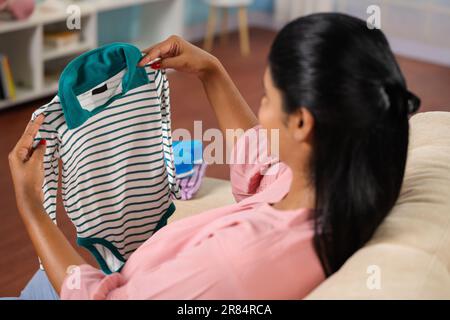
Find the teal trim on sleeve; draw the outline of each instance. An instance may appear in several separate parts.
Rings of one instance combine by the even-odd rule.
[[[145,69],[137,66],[138,63],[142,57],[140,50],[134,46],[124,43],[113,43],[87,52],[79,56],[70,62],[63,71],[60,78],[58,93],[66,122],[69,129],[73,129],[79,127],[89,118],[105,109],[109,104],[125,95],[130,90],[149,83]],[[123,91],[119,94],[110,98],[107,102],[91,111],[82,108],[77,98],[78,95],[94,88],[103,82],[114,76],[127,67],[127,71],[122,80],[122,87]]]
[[[94,257],[99,264],[100,267],[105,274],[110,274],[114,272],[118,272],[118,270],[113,271],[109,269],[105,261],[97,249],[93,244],[99,244],[104,246],[111,251],[116,258],[121,261],[125,263],[126,261],[113,244],[106,240],[101,238],[83,238],[77,237],[77,244],[87,249]]]
[[[176,210],[176,207],[174,203],[172,202],[164,215],[163,215],[155,228],[155,233],[163,227],[167,225],[167,222],[168,220]]]

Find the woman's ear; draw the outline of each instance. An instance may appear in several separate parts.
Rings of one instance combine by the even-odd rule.
[[[312,133],[314,126],[314,118],[310,111],[306,108],[302,107],[296,111],[289,116],[288,124],[288,128],[291,133],[294,140],[298,142],[304,142],[308,140],[312,137]]]

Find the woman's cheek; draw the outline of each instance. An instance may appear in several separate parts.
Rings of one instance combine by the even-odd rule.
[[[267,130],[268,138],[268,145],[272,146],[276,145],[277,150],[275,151],[279,158],[283,159],[286,152],[289,152],[289,148],[283,140],[286,133],[284,129],[284,125],[281,119],[281,115],[277,111],[276,113],[276,108],[271,108],[271,106],[266,104],[262,104],[258,112],[259,123],[263,128]],[[272,138],[271,134],[273,129],[278,130],[277,134],[276,134]],[[275,139],[278,141],[271,141]]]
[[[265,128],[266,126],[266,112],[264,104],[261,104],[259,109],[258,112],[258,116],[259,124],[263,127]]]
[[[263,103],[259,109],[258,115],[259,121],[261,126],[266,129],[270,129],[274,128],[273,117],[271,110],[271,109],[268,105]]]

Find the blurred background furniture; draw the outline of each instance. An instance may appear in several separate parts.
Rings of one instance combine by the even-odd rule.
[[[242,56],[248,56],[250,53],[250,46],[249,31],[247,11],[247,7],[252,4],[253,0],[205,0],[210,7],[206,34],[204,44],[204,49],[208,51],[212,50],[214,42],[214,36],[216,28],[217,19],[220,11],[221,13],[222,26],[221,33],[221,40],[223,44],[226,44],[228,31],[229,15],[230,9],[237,8],[238,12],[240,43],[240,48]]]
[[[35,5],[35,0],[0,0],[0,15],[8,14],[7,18],[11,19],[22,20],[28,18],[32,13],[34,9]]]
[[[450,112],[429,112],[416,115],[410,120],[411,128],[411,138],[408,161],[403,189],[395,207],[375,233],[374,237],[361,249],[348,259],[342,268],[313,291],[307,298],[312,299],[450,299],[450,123]],[[234,203],[230,185],[228,181],[206,178],[197,199],[192,202],[177,202],[177,209],[171,222],[216,207]],[[374,288],[369,284],[373,270],[379,271],[379,288]]]
[[[15,88],[14,93],[6,98],[0,93],[0,109],[20,104],[54,94],[57,89],[57,82],[61,69],[73,58],[83,52],[104,44],[115,42],[130,42],[143,49],[171,34],[178,34],[191,41],[201,40],[205,49],[212,50],[216,28],[222,31],[221,42],[226,44],[231,32],[238,35],[240,50],[243,56],[256,56],[250,49],[251,40],[249,34],[261,29],[275,31],[293,19],[310,13],[328,11],[339,11],[367,19],[367,7],[373,4],[371,0],[206,0],[36,0],[35,10],[29,18],[20,20],[0,20],[0,59],[7,56]],[[381,9],[382,30],[386,33],[395,53],[421,60],[450,66],[450,37],[446,36],[450,33],[450,2],[445,0],[384,0],[378,3]],[[46,34],[63,32],[77,34],[80,40],[73,44],[57,48],[44,45]],[[81,28],[77,30],[68,30],[67,21],[78,14],[81,16]],[[32,0],[16,0],[8,3],[20,4],[27,3]],[[221,27],[216,27],[221,16]],[[79,12],[73,11],[74,6],[79,8]]]
[[[135,26],[127,40],[140,48],[146,48],[152,43],[161,41],[170,35],[182,33],[183,12],[181,0],[135,0],[119,1],[92,0],[75,2],[53,1],[62,5],[58,8],[56,5],[53,11],[45,7],[45,2],[37,5],[32,15],[27,20],[11,21],[0,21],[0,53],[8,57],[10,62],[16,88],[16,98],[0,100],[0,109],[8,107],[55,93],[58,85],[59,74],[68,62],[81,53],[105,44],[111,39],[102,42],[103,35],[112,31],[116,33],[116,38],[111,40],[118,41],[126,40],[120,36],[120,30],[128,30],[130,25]],[[79,33],[79,41],[72,44],[60,47],[45,46],[45,35],[59,31],[70,33]],[[132,15],[133,21],[115,18],[120,10],[132,10],[135,6],[139,10],[139,14]],[[80,29],[68,29],[68,19],[75,19],[80,14]],[[98,23],[103,20],[112,18],[112,23]],[[77,7],[69,7],[73,3]]]

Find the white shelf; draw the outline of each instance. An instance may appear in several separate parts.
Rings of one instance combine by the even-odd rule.
[[[27,101],[31,99],[33,99],[37,97],[35,92],[31,89],[30,88],[26,88],[16,87],[16,99],[12,100],[0,100],[0,109],[10,106],[16,105]]]
[[[0,100],[0,109],[11,107],[35,99],[41,98],[56,93],[58,88],[58,74],[48,77],[47,72],[61,69],[75,56],[98,46],[98,34],[106,31],[98,27],[98,15],[109,11],[122,9],[137,5],[141,6],[139,23],[141,32],[139,38],[130,41],[139,48],[143,49],[155,42],[162,40],[171,34],[177,34],[182,35],[183,7],[183,0],[93,0],[89,1],[65,2],[66,6],[74,4],[80,6],[81,18],[81,39],[79,43],[61,48],[49,48],[44,45],[44,33],[51,28],[65,28],[65,22],[69,15],[65,10],[49,12],[44,10],[39,3],[30,18],[24,21],[0,21],[0,53],[8,56],[11,66],[13,77],[16,83],[16,100]]]
[[[48,77],[44,79],[44,86],[42,89],[42,91],[51,92],[49,93],[56,92],[58,88],[58,79],[54,78],[50,78]]]
[[[68,15],[65,10],[57,11],[51,11],[43,10],[39,3],[31,16],[27,20],[9,21],[0,21],[0,33],[5,33],[38,26],[66,20]],[[95,7],[90,4],[81,2],[76,4],[80,7],[81,17],[85,16],[90,15],[95,13]]]
[[[50,48],[44,47],[43,58],[44,61],[50,60],[61,57],[68,56],[81,53],[85,51],[87,51],[94,48],[90,43],[84,42],[80,42],[82,43],[78,43],[64,47],[60,48]]]
[[[95,0],[97,1],[92,1],[94,7],[97,12],[115,10],[129,7],[139,5],[147,4],[153,2],[161,2],[165,0],[126,0],[128,1],[120,0]]]

